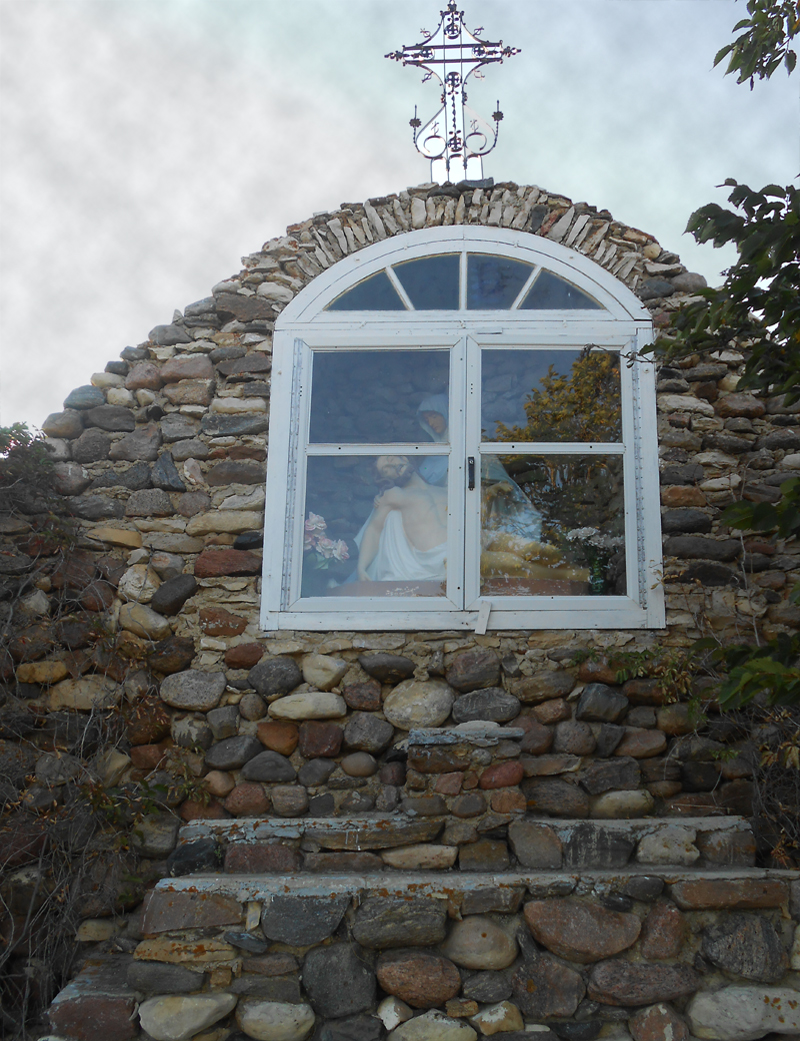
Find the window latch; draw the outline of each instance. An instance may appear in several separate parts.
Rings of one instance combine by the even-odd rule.
[[[475,457],[468,457],[467,463],[468,465],[468,490],[475,490]]]

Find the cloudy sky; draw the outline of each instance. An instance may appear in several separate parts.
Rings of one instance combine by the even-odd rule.
[[[428,181],[428,164],[413,150],[408,123],[416,103],[424,120],[438,107],[436,86],[382,57],[438,25],[440,0],[0,0],[0,211],[1,423],[41,424],[70,391],[185,305],[208,295],[213,284],[239,271],[241,256],[313,213]],[[732,258],[681,235],[691,210],[725,194],[713,187],[730,176],[759,187],[771,181],[787,183],[798,174],[798,84],[781,72],[752,92],[712,69],[713,56],[745,13],[744,0],[463,0],[467,25],[522,48],[522,54],[493,69],[470,92],[470,105],[488,117],[498,97],[505,114],[498,147],[485,163],[485,175],[542,187],[610,210],[620,220],[648,231],[713,283]]]

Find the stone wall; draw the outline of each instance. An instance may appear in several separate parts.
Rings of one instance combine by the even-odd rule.
[[[797,988],[790,966],[789,880],[754,870],[757,843],[750,824],[759,732],[718,712],[712,678],[680,657],[699,634],[730,641],[798,627],[800,610],[786,598],[800,567],[794,543],[739,538],[720,522],[720,510],[736,497],[772,502],[800,466],[795,410],[736,390],[744,356],[733,351],[661,371],[658,388],[667,625],[662,632],[260,633],[258,623],[271,339],[275,316],[315,275],[355,249],[414,228],[466,222],[529,231],[583,252],[633,288],[659,326],[704,283],[650,237],[588,206],[533,188],[424,187],[316,216],[244,260],[244,268],[73,392],[43,427],[55,465],[55,492],[75,535],[70,545],[49,541],[41,501],[1,516],[0,574],[7,639],[3,652],[0,757],[4,801],[7,1005],[32,977],[47,992],[30,913],[44,885],[76,919],[87,968],[54,1007],[54,1027],[68,1037],[107,1038],[84,1003],[108,992],[128,1007],[117,1037],[233,1038],[233,1009],[247,1037],[306,1037],[367,1038],[434,1038],[522,1030],[522,1022],[575,1039],[599,1036],[658,1038],[732,1013],[737,1003],[786,1009],[770,988]],[[507,962],[473,967],[456,957],[459,932],[484,917]],[[280,892],[289,892],[314,922],[313,939],[276,935],[263,923]],[[676,894],[724,869],[747,895],[684,903]],[[365,941],[358,923],[372,900],[402,900],[403,942],[381,940],[396,912],[376,910],[376,939]],[[314,973],[366,980],[352,1008],[315,995]],[[654,913],[679,922],[681,940],[664,955],[648,954],[643,941]],[[621,935],[624,945],[581,953],[548,932],[550,920],[570,934]],[[411,930],[408,893],[424,891],[435,904],[422,939]],[[83,855],[81,871],[56,881],[56,851]],[[758,1037],[782,1028],[770,1011],[749,1032],[699,1036]],[[571,998],[545,1010],[531,995],[563,984]],[[157,917],[177,882],[186,884],[177,918]],[[410,978],[442,984],[418,1001],[402,997]],[[777,836],[761,828],[756,838],[766,864]],[[172,1005],[157,997],[176,962]],[[399,1026],[408,1008],[439,1009]],[[386,994],[393,1011],[377,1019],[369,1015]],[[471,972],[499,974],[481,990]],[[344,873],[352,880],[330,889],[329,877]],[[224,922],[203,917],[219,904]],[[713,951],[740,950],[742,963]],[[140,999],[141,1021],[127,1019]],[[284,1026],[262,1025],[273,1012]]]

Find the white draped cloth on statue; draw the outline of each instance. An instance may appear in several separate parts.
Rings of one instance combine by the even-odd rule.
[[[388,514],[381,532],[378,550],[373,560],[366,570],[369,578],[375,581],[431,580],[443,580],[446,575],[446,542],[427,551],[417,549],[409,541],[403,526],[401,512],[393,509]]]

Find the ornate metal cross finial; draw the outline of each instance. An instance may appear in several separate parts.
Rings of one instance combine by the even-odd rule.
[[[481,39],[482,28],[477,28],[473,34],[464,26],[464,12],[457,9],[456,0],[449,0],[436,31],[431,34],[422,29],[425,38],[421,43],[390,53],[385,57],[425,70],[424,82],[435,75],[442,84],[441,109],[423,127],[416,113],[410,123],[414,131],[414,142],[419,152],[431,161],[431,180],[440,183],[453,180],[482,178],[482,157],[492,150],[496,143],[503,114],[498,107],[492,116],[494,127],[467,106],[466,81],[469,77],[483,78],[482,66],[499,62],[520,52],[520,48],[504,47],[502,41],[492,42]]]

